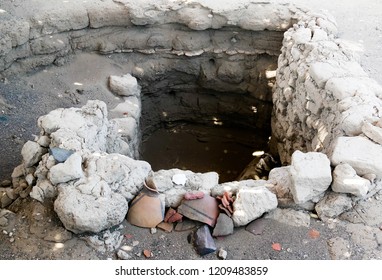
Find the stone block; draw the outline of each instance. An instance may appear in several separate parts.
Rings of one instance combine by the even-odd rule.
[[[342,163],[346,163],[350,165],[356,171],[357,175],[362,176],[366,174],[376,174],[378,178],[382,178],[382,157],[378,156],[382,154],[382,146],[375,143],[371,141],[365,137],[360,136],[350,137],[342,136],[333,141],[331,151],[329,157],[333,166],[336,166]]]
[[[291,226],[300,227],[309,227],[310,225],[310,216],[309,214],[304,212],[291,209],[285,209],[277,208],[265,215],[265,218],[272,219],[277,221]]]
[[[233,212],[232,219],[236,227],[243,226],[260,217],[265,213],[272,210],[276,208],[278,203],[276,195],[271,192],[264,185],[259,187],[249,188],[240,188],[236,194],[236,198],[233,204]]]
[[[336,166],[333,172],[333,182],[331,186],[332,190],[339,193],[348,193],[357,196],[364,197],[368,192],[371,186],[370,181],[361,177],[357,175],[355,170],[347,163],[343,163]]]
[[[305,44],[309,42],[312,38],[312,31],[308,28],[302,28],[304,27],[300,28],[294,33],[292,37],[296,45],[297,44]]]
[[[346,194],[337,193],[333,192],[330,192],[327,194],[316,204],[315,209],[317,213],[317,214],[322,220],[326,218],[334,218],[346,211],[352,208],[352,201],[351,197]]]
[[[376,126],[368,122],[365,122],[362,126],[362,131],[367,137],[375,142],[380,145],[382,145],[382,128],[378,126]]]
[[[47,151],[47,149],[42,147],[37,143],[33,141],[27,141],[23,146],[21,152],[23,158],[24,166],[28,167],[32,166],[40,161],[42,157]]]
[[[119,76],[113,76],[113,75],[109,77],[109,86],[112,92],[118,95],[123,96],[139,96],[140,94],[140,87],[137,81],[137,79],[130,74],[125,74],[127,75]]]
[[[318,196],[327,190],[332,181],[330,162],[327,156],[323,153],[313,152],[303,153],[297,150],[292,155],[292,160],[290,169],[292,180],[291,190],[295,203],[300,204],[308,201]]]
[[[84,174],[82,168],[82,158],[80,154],[76,153],[74,153],[64,162],[56,165],[51,168],[48,174],[48,177],[52,184],[55,185],[59,183],[62,183],[81,178],[85,175]]]
[[[203,256],[216,251],[216,246],[212,236],[211,235],[209,227],[205,225],[201,227],[195,232],[194,237],[195,241],[194,241],[197,252],[202,256]]]

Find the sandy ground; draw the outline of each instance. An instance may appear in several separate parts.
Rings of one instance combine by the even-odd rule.
[[[38,133],[36,122],[38,117],[57,107],[81,106],[89,99],[103,99],[111,109],[120,101],[107,90],[106,80],[109,75],[121,75],[126,73],[126,67],[104,56],[85,54],[74,59],[63,67],[51,67],[37,73],[0,82],[0,107],[3,112],[0,119],[0,172],[0,180],[8,179],[14,167],[21,163],[20,150],[25,141],[32,139],[34,134]],[[381,242],[375,229],[382,225],[382,220],[379,216],[382,207],[378,195],[351,214],[355,217],[359,210],[363,213],[356,222],[369,227],[349,228],[348,224],[338,220],[323,222],[312,218],[310,228],[300,228],[286,225],[270,220],[265,220],[265,229],[261,235],[254,235],[242,228],[236,229],[233,235],[215,240],[218,248],[224,248],[228,253],[227,259],[342,259],[382,259]],[[6,229],[6,234],[0,232],[0,259],[118,259],[114,250],[102,252],[91,247],[84,236],[74,236],[62,229],[59,222],[51,212],[51,204],[42,205],[26,197],[11,209],[17,213],[13,225]],[[360,56],[360,63],[370,76],[382,84],[382,57],[379,50],[382,45],[382,2],[378,0],[357,1],[353,0],[323,0],[311,1],[293,0],[293,2],[317,9],[326,9],[336,18],[341,38],[352,41],[364,51]],[[124,236],[122,244],[131,248],[130,254],[133,259],[145,259],[142,253],[145,248],[153,252],[153,259],[219,259],[215,253],[202,257],[197,254],[193,246],[189,241],[190,231],[167,233],[160,230],[153,235],[150,230],[134,227],[125,222],[121,228],[111,229]],[[319,238],[313,238],[309,233],[312,228],[320,232]],[[281,243],[282,251],[275,251],[272,247],[272,243]],[[99,235],[100,240],[105,240],[104,235]]]

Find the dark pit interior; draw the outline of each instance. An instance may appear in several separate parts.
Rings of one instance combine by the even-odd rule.
[[[233,58],[227,55],[213,55],[209,54],[182,59],[171,57],[151,61],[154,67],[162,61],[165,65],[162,72],[158,72],[154,75],[137,75],[142,89],[141,143],[140,150],[141,159],[148,161],[152,166],[153,170],[177,168],[197,172],[205,172],[214,171],[219,172],[219,182],[234,181],[254,158],[253,153],[257,151],[269,151],[268,143],[271,135],[272,89],[274,82],[274,72],[277,66],[277,57],[265,54],[259,55],[239,55]]]

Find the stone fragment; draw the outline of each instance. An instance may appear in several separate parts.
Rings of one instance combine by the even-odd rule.
[[[328,35],[324,30],[317,28],[318,29],[314,29],[313,34],[312,41],[316,42],[319,41],[326,41],[328,39]]]
[[[315,152],[301,153],[303,152],[297,150],[292,155],[292,159],[290,171],[292,180],[291,191],[294,201],[298,204],[306,202],[320,195],[326,191],[330,185],[332,181],[330,162],[326,155],[321,153]]]
[[[260,217],[266,212],[273,210],[277,207],[277,197],[264,186],[261,187],[247,188],[242,188],[237,192],[235,202],[233,203],[234,211],[232,217],[235,226],[237,227],[246,225],[250,222]]]
[[[7,187],[11,186],[12,182],[11,180],[3,180],[0,185],[0,187]]]
[[[126,260],[133,258],[125,251],[121,249],[119,249],[117,253],[117,256],[119,259]]]
[[[227,257],[227,251],[221,248],[222,249],[219,249],[218,253],[218,257],[221,259],[225,260]]]
[[[365,122],[362,126],[362,131],[368,138],[377,143],[381,145],[382,145],[382,128],[374,125],[368,122]]]
[[[57,198],[54,203],[54,209],[60,219],[66,228],[67,229],[75,233],[92,232],[96,233],[121,223],[124,219],[127,213],[128,205],[126,199],[121,195],[110,191],[106,192],[102,195],[97,196],[90,194],[82,194],[76,187],[69,185],[63,187],[59,187],[59,193]],[[102,187],[105,189],[109,188],[105,183]]]
[[[154,173],[154,179],[155,183],[158,188],[159,192],[165,196],[165,206],[174,208],[178,207],[183,199],[185,194],[190,191],[202,191],[206,194],[209,194],[212,188],[218,185],[219,175],[215,172],[199,173],[195,173],[191,171],[187,170],[173,169],[168,170],[160,170]],[[173,177],[178,174],[182,174],[186,177],[186,181],[184,185],[175,184],[173,181]],[[184,180],[180,181],[183,182]]]
[[[114,109],[110,110],[110,115],[109,113],[110,118],[116,118],[131,117],[135,119],[135,120],[139,120],[139,119],[141,115],[141,103],[140,98],[139,98],[135,96],[124,97],[124,102],[118,104]]]
[[[52,184],[49,180],[39,180],[36,186],[33,187],[30,193],[30,196],[35,199],[43,203],[46,198],[55,198],[57,195],[57,188],[54,186]]]
[[[315,209],[319,217],[323,220],[329,218],[334,218],[346,211],[352,208],[352,199],[348,196],[349,195],[332,192],[330,192],[327,194],[316,204]]]
[[[200,224],[202,223],[195,221],[187,219],[185,219],[181,221],[183,222],[178,222],[175,227],[175,231],[179,231],[178,232],[191,230],[195,228]]]
[[[310,216],[309,214],[304,212],[291,209],[283,209],[277,208],[265,215],[265,218],[267,218],[275,220],[281,223],[287,224],[291,226],[300,227],[309,227],[310,225]]]
[[[65,162],[75,151],[71,150],[69,150],[57,147],[53,147],[49,149],[50,154],[51,154],[56,161],[56,162],[61,163]]]
[[[14,168],[14,169],[11,176],[13,178],[11,179],[18,178],[24,176],[25,168],[23,164],[21,164]]]
[[[295,43],[295,44],[299,45],[300,44],[304,44],[308,43],[311,39],[312,37],[312,33],[310,29],[308,28],[304,28],[302,27],[298,29],[297,30],[293,35],[293,39]]]
[[[292,184],[292,180],[290,170],[291,166],[285,166],[283,167],[273,168],[269,174],[268,181],[272,184],[269,184],[268,189],[276,195],[278,202],[278,207],[286,207],[290,206],[294,203],[293,196],[291,192]]]
[[[6,217],[2,216],[0,218],[0,227],[6,227],[8,224],[8,219]]]
[[[37,143],[41,146],[45,148],[48,148],[50,144],[50,138],[48,136],[44,135],[42,136],[41,136],[37,139]]]
[[[255,235],[261,235],[263,232],[265,228],[265,221],[262,217],[251,222],[247,225],[245,229]]]
[[[378,178],[382,178],[382,157],[374,156],[382,153],[382,146],[375,143],[366,138],[361,136],[351,137],[344,137],[338,137],[333,143],[332,149],[330,157],[332,165],[336,166],[342,163],[347,163],[356,171],[357,175],[362,176],[369,173],[376,174]]]
[[[361,177],[357,175],[356,171],[348,164],[344,163],[345,164],[340,164],[336,166],[333,172],[333,182],[331,186],[332,190],[339,193],[348,193],[356,196],[363,197],[367,194],[371,186],[370,181]]]
[[[214,228],[212,235],[215,237],[220,236],[224,236],[232,234],[234,231],[234,225],[232,220],[230,217],[223,213],[220,213],[218,217],[217,222]]]
[[[123,96],[139,96],[140,94],[140,87],[137,81],[137,79],[130,74],[125,74],[127,75],[119,76],[110,76],[109,79],[109,86],[112,92],[118,95]]]
[[[5,208],[10,205],[13,201],[7,194],[4,190],[3,192],[0,192],[0,208]]]
[[[48,177],[52,184],[55,185],[59,183],[64,183],[73,180],[78,179],[83,177],[84,175],[82,168],[82,158],[80,154],[79,153],[75,153],[70,156],[69,157],[65,162],[57,164],[51,168],[48,174]]]
[[[42,157],[47,151],[48,150],[42,147],[37,143],[33,141],[27,141],[23,146],[21,152],[23,159],[24,165],[25,167],[29,167],[34,165],[40,161]]]
[[[202,222],[207,224],[213,227],[216,223],[219,214],[219,210],[217,201],[215,198],[208,195],[205,195],[203,198],[194,200],[183,200],[181,204],[176,211],[184,216],[190,219]]]
[[[196,249],[199,254],[199,255],[203,256],[216,251],[216,246],[212,236],[211,235],[208,225],[204,225],[197,230],[194,235],[194,241]]]

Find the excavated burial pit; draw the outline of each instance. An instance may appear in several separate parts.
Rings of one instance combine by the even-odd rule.
[[[206,55],[180,59],[168,58],[166,69],[161,74],[147,77],[142,77],[139,82],[142,87],[141,100],[142,104],[140,157],[149,162],[154,170],[177,168],[197,172],[205,172],[214,171],[219,173],[219,181],[224,182],[237,180],[240,174],[254,158],[253,153],[257,151],[269,151],[268,143],[271,133],[272,89],[277,62],[277,57],[265,54],[259,55],[244,55],[238,56],[234,59],[227,55]],[[164,58],[152,58],[157,61]]]

